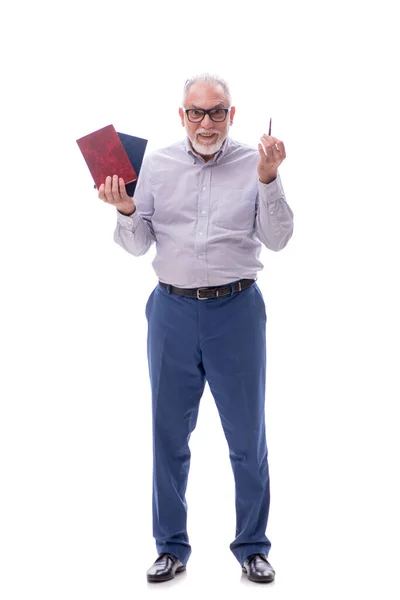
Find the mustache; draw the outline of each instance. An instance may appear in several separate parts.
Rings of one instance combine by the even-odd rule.
[[[215,134],[219,135],[221,133],[217,130],[213,130],[202,128],[196,131],[196,136],[200,134]]]

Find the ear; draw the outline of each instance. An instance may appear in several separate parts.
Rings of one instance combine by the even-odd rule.
[[[182,125],[183,127],[185,126],[184,119],[185,114],[182,108],[179,108],[179,113],[181,120]]]
[[[235,109],[236,110],[234,106],[232,106],[230,110],[230,125],[233,125],[233,121],[235,113]]]

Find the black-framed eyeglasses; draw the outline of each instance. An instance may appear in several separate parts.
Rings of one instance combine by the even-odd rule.
[[[201,109],[183,109],[189,121],[195,123],[201,122],[207,114],[213,122],[221,122],[225,121],[227,115],[231,107],[227,108],[223,108]]]

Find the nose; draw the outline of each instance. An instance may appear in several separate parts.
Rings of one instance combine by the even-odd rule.
[[[214,126],[214,124],[212,120],[211,119],[209,114],[206,114],[203,119],[200,125],[206,128],[213,128]]]

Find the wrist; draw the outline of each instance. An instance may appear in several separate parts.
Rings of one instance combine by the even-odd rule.
[[[136,206],[134,206],[127,210],[119,209],[117,209],[122,215],[127,216],[131,216],[135,213],[136,209]]]
[[[277,174],[274,174],[269,177],[265,177],[261,178],[260,176],[259,181],[264,184],[269,184],[276,180]]]

